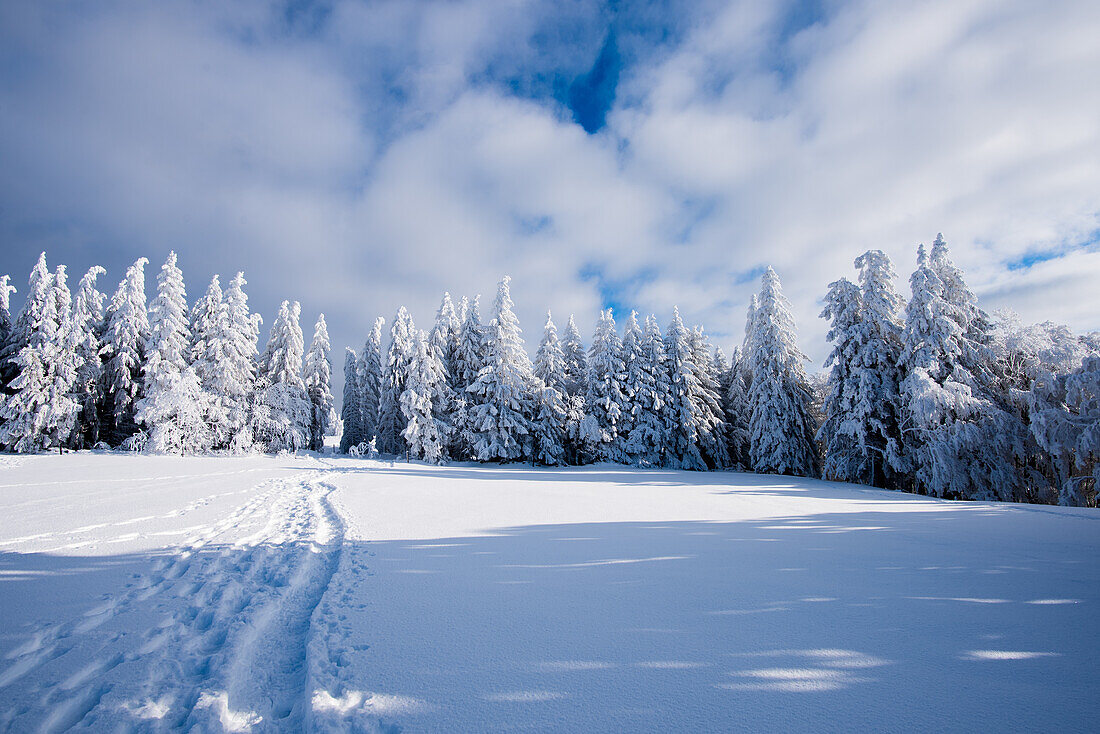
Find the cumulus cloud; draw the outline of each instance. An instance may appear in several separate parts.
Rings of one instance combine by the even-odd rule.
[[[590,329],[599,306],[610,302],[668,318],[673,304],[727,345],[740,339],[745,304],[765,264],[776,266],[795,305],[805,349],[818,364],[825,352],[818,300],[830,280],[852,273],[852,259],[867,248],[881,248],[894,257],[903,294],[917,244],[943,231],[985,305],[1014,307],[1027,320],[1056,319],[1079,329],[1100,328],[1100,313],[1090,306],[1100,228],[1100,8],[1092,2],[975,0],[831,3],[812,13],[804,3],[595,4],[583,2],[344,2],[293,7],[262,2],[57,5],[9,3],[0,8],[4,69],[0,74],[0,270],[23,274],[43,247],[74,270],[100,261],[119,277],[127,260],[177,249],[193,296],[213,271],[249,273],[254,304],[269,315],[283,297],[300,298],[307,316],[326,311],[335,345],[360,343],[375,313],[389,316],[401,302],[427,327],[443,290],[491,299],[498,276],[508,272],[529,342],[537,339],[546,307]],[[595,85],[610,110],[602,124],[583,130],[569,104],[613,34],[616,86]]]

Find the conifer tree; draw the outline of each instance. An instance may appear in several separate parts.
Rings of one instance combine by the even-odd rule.
[[[816,429],[811,414],[813,396],[802,364],[805,357],[797,346],[794,321],[776,273],[769,267],[762,277],[762,285],[757,307],[752,320],[752,340],[749,346],[752,376],[749,392],[752,431],[750,453],[753,470],[759,473],[771,473],[813,477],[818,476],[818,460],[815,439]]]
[[[980,381],[968,367],[978,345],[967,338],[957,303],[948,302],[944,285],[921,246],[918,255],[918,267],[911,277],[912,296],[906,309],[906,321],[901,362],[904,379],[901,386],[902,402],[905,406],[903,426],[906,461],[921,491],[944,497],[972,499],[1012,499],[1022,488],[1016,465],[1023,445],[1016,421],[984,395]]]
[[[565,394],[572,396],[583,396],[587,394],[587,382],[589,373],[586,354],[579,331],[576,326],[572,313],[569,318],[562,343],[562,347],[565,360]]]
[[[206,398],[202,391],[198,376],[188,363],[191,345],[185,290],[182,273],[178,267],[176,254],[171,252],[157,277],[157,294],[149,306],[149,333],[145,353],[143,397],[136,403],[136,421],[146,426],[148,435],[146,449],[156,453],[193,454],[207,451],[213,446],[213,436],[206,421]]]
[[[534,416],[533,395],[534,380],[530,362],[525,351],[518,322],[512,310],[513,303],[510,297],[510,277],[505,276],[499,284],[495,305],[495,317],[486,328],[487,362],[476,380],[466,391],[475,397],[469,413],[469,422],[474,441],[472,446],[475,456],[481,461],[511,461],[523,459],[529,450],[531,423]]]
[[[104,362],[105,397],[109,410],[108,442],[114,445],[120,444],[138,430],[133,416],[135,404],[140,397],[143,383],[141,371],[145,360],[145,352],[149,331],[144,282],[144,267],[149,260],[140,257],[127,271],[114,294],[108,307],[101,356]]]
[[[398,311],[391,327],[390,340],[382,381],[378,428],[378,447],[381,452],[395,454],[404,454],[407,446],[402,433],[407,424],[401,410],[400,398],[405,389],[411,362],[414,356],[415,327],[411,317],[403,305]]]
[[[597,458],[603,461],[621,462],[625,460],[618,434],[619,426],[623,419],[623,408],[627,400],[622,387],[626,376],[622,356],[622,344],[618,335],[611,309],[603,310],[597,322],[589,353],[586,407],[588,412],[594,419],[600,430]]]
[[[745,378],[746,368],[741,348],[737,346],[732,353],[730,365],[727,375],[725,393],[723,397],[723,406],[728,427],[728,437],[731,465],[746,470],[750,465],[751,432],[750,427],[751,415],[747,383]]]
[[[1058,504],[1065,506],[1097,507],[1100,496],[1100,357],[1089,355],[1084,358],[1080,367],[1067,375],[1057,375],[1047,372],[1034,381],[1031,398],[1032,404],[1030,428],[1040,447],[1052,457],[1057,468],[1056,485]]]
[[[305,358],[303,377],[311,405],[310,436],[310,449],[314,451],[322,451],[324,447],[324,437],[330,433],[336,421],[334,406],[334,398],[331,391],[331,377],[332,367],[330,355],[331,346],[324,314],[321,312],[316,323],[310,346]]]
[[[551,313],[547,311],[547,320],[544,326],[544,333],[535,357],[534,368],[535,376],[539,378],[545,386],[553,388],[561,392],[565,383],[565,359],[558,336],[556,326],[552,319]]]
[[[690,333],[692,356],[691,362],[695,366],[699,391],[692,397],[695,403],[695,412],[698,429],[700,453],[709,468],[720,469],[727,467],[729,453],[726,435],[726,427],[720,389],[720,376],[712,358],[706,335],[701,327],[696,327]]]
[[[566,439],[568,410],[563,389],[565,381],[565,360],[551,314],[548,311],[543,336],[535,358],[534,373],[540,385],[537,396],[538,407],[534,425],[535,462],[547,466],[563,465],[566,461]]]
[[[453,429],[451,454],[455,459],[464,460],[474,457],[474,432],[469,422],[469,416],[478,396],[468,390],[475,383],[481,371],[487,364],[485,329],[481,322],[479,302],[481,296],[477,296],[467,310],[459,335],[459,339],[451,374],[455,396],[455,409],[452,418]]]
[[[411,457],[421,459],[429,463],[438,464],[445,460],[445,448],[450,427],[438,414],[436,407],[445,400],[446,378],[438,350],[423,331],[415,330],[410,335],[410,352],[403,390],[400,396],[400,407],[405,423],[401,433]]]
[[[669,379],[668,422],[665,460],[668,466],[691,470],[706,470],[707,466],[699,447],[700,418],[697,414],[698,396],[702,389],[699,380],[699,370],[693,360],[694,354],[692,333],[683,325],[678,308],[674,308],[673,318],[666,332],[664,344],[668,368]]]
[[[633,463],[626,449],[630,434],[643,409],[638,391],[639,382],[644,380],[644,335],[637,319],[637,313],[632,310],[624,326],[621,347],[621,356],[623,363],[623,374],[622,391],[623,395],[622,412],[617,432],[617,436],[619,460],[625,463]]]
[[[262,318],[259,314],[250,313],[244,288],[246,281],[242,272],[238,272],[224,293],[222,317],[218,320],[221,327],[222,357],[212,383],[212,390],[224,408],[229,449],[238,452],[249,450],[253,446],[252,409],[256,384],[256,369],[257,345]]]
[[[28,298],[16,323],[14,345],[22,345],[9,359],[16,375],[9,386],[11,393],[4,396],[0,408],[0,444],[15,452],[27,453],[62,445],[69,439],[80,406],[70,396],[75,375],[69,355],[65,355],[64,331],[69,316],[58,313],[59,305],[64,307],[64,268],[59,268],[57,275],[51,275],[46,266],[44,252],[30,274]]]
[[[227,352],[228,348],[226,337],[228,313],[218,275],[214,275],[205,293],[196,303],[191,312],[191,334],[190,361],[204,394],[204,416],[211,433],[212,445],[216,448],[224,448],[229,444],[232,434],[229,424],[229,402],[223,393],[224,372],[230,363]]]
[[[356,447],[365,442],[363,427],[362,391],[359,358],[351,348],[346,348],[344,368],[344,385],[341,412],[341,419],[343,426],[340,448],[341,453],[347,454],[352,447]]]
[[[365,343],[359,365],[359,382],[362,441],[368,443],[376,437],[378,426],[382,385],[381,336],[384,318],[377,316]]]
[[[663,340],[656,319],[650,315],[645,321],[645,330],[641,343],[641,350],[629,379],[633,393],[634,416],[624,449],[631,463],[643,466],[660,466],[666,461],[665,447],[669,425],[668,406],[670,385],[666,368],[666,359]],[[628,321],[626,344],[632,330]]]
[[[824,419],[817,436],[824,446],[823,476],[832,480],[852,482],[866,481],[870,465],[866,440],[867,427],[862,421],[850,419],[859,413],[860,402],[864,397],[856,377],[859,373],[860,331],[864,319],[861,294],[858,286],[844,277],[829,285],[821,317],[831,320],[827,338],[834,345],[825,362],[825,367],[831,368],[827,384],[827,392],[824,404]]]
[[[254,439],[272,451],[296,451],[308,446],[311,415],[311,405],[302,376],[304,341],[300,325],[300,303],[283,301],[279,313],[272,327],[268,343],[261,358],[256,387],[256,396],[252,411]]]
[[[103,366],[100,356],[104,326],[104,311],[105,295],[96,289],[96,279],[106,271],[101,266],[92,266],[80,280],[73,306],[71,328],[71,348],[76,355],[78,365],[74,385],[73,397],[81,407],[76,426],[70,443],[75,448],[93,447],[99,442],[101,429],[99,408],[103,398]]]

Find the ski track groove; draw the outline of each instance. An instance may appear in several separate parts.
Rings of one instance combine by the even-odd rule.
[[[309,723],[311,655],[320,649],[312,640],[312,629],[321,602],[339,563],[344,534],[343,523],[328,497],[335,487],[324,480],[324,471],[311,470],[291,477],[272,480],[257,495],[214,524],[195,529],[126,591],[95,606],[79,618],[34,631],[28,641],[9,653],[0,672],[0,696],[8,710],[0,712],[0,731],[60,732],[73,728],[114,729],[128,716],[139,731],[302,731]],[[96,650],[91,661],[76,670],[52,663],[75,650]],[[98,632],[110,621],[128,622],[131,617],[145,626],[117,625],[127,631]],[[216,543],[227,532],[255,529],[243,537]],[[129,670],[126,675],[110,675],[122,666]]]

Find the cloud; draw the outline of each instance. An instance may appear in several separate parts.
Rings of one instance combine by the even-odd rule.
[[[487,313],[498,277],[507,272],[530,346],[537,340],[546,307],[562,322],[571,311],[587,331],[604,301],[633,306],[667,321],[674,303],[727,347],[740,338],[746,304],[764,264],[774,264],[795,307],[804,348],[818,365],[826,351],[818,298],[862,250],[879,247],[894,257],[903,294],[917,244],[942,231],[986,306],[1012,306],[1028,320],[1063,319],[1077,329],[1100,328],[1092,297],[1100,216],[1100,5],[1062,0],[1044,4],[983,0],[815,3],[734,2],[593,4],[586,2],[335,2],[294,13],[260,1],[239,3],[104,3],[85,6],[11,2],[0,7],[0,158],[0,269],[22,277],[42,248],[75,271],[99,261],[110,269],[108,284],[139,254],[157,261],[174,247],[195,297],[213,272],[247,271],[254,304],[269,316],[283,297],[301,299],[307,316],[326,311],[335,346],[361,343],[374,316],[408,304],[421,327],[428,327],[441,293],[483,294]],[[593,85],[593,69],[610,34],[618,51],[606,85]],[[583,129],[569,92],[587,86],[596,114]]]

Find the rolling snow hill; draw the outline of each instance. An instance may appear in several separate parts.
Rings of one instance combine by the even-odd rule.
[[[632,470],[608,465],[560,470],[462,465],[439,467],[332,457],[177,458],[83,453],[60,456],[0,457],[0,731],[137,730],[170,731],[423,731],[1036,730],[1089,731],[1100,713],[1094,688],[1100,668],[1100,515],[1091,510],[1000,504],[957,503],[790,477]]]

